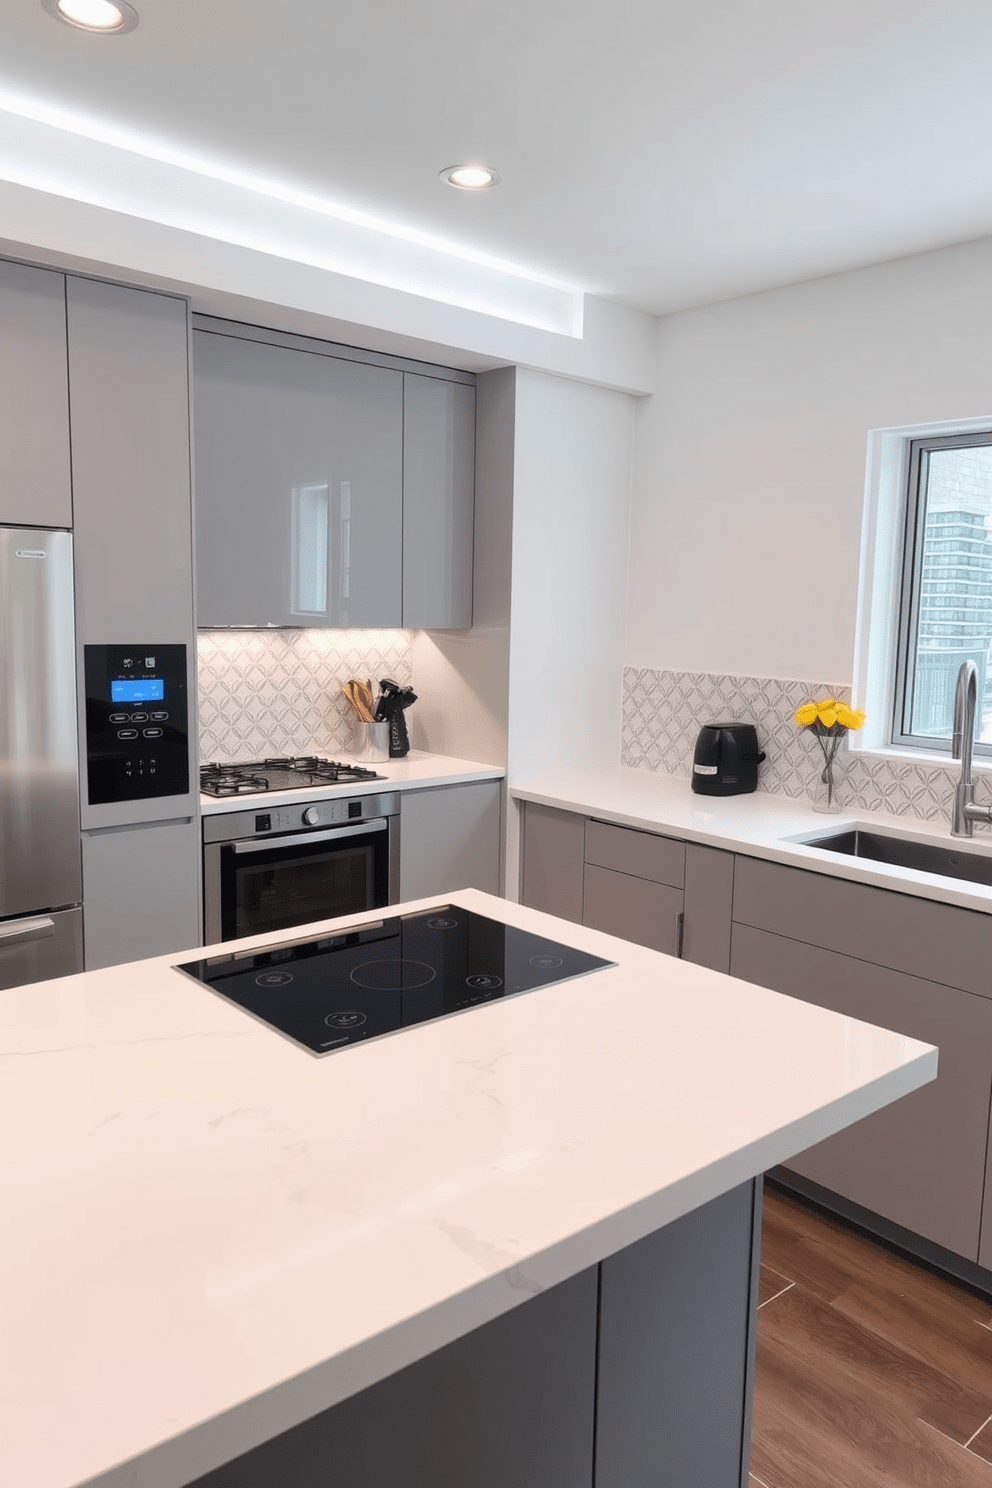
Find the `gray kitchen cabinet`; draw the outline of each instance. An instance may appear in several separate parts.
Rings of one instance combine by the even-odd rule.
[[[680,955],[684,905],[685,843],[651,833],[592,820],[586,822],[582,924],[665,953]]]
[[[682,919],[681,956],[686,959],[725,973],[729,968],[734,854],[641,830],[590,819],[569,812],[529,802],[524,804],[521,903],[669,953],[679,953],[679,914]]]
[[[685,865],[685,913],[682,952],[682,959],[725,973],[730,971],[732,907],[735,863],[734,853],[694,843],[687,843]]]
[[[63,274],[9,261],[0,261],[0,502],[0,524],[68,528],[72,526],[65,284]]]
[[[198,621],[201,626],[398,627],[403,623],[403,372],[291,347],[198,330],[193,345]]]
[[[85,969],[89,970],[188,949],[198,944],[200,896],[198,823],[191,821],[174,821],[134,827],[122,827],[83,833]]]
[[[583,925],[670,955],[679,955],[684,898],[682,890],[631,875],[587,864],[584,873]]]
[[[523,809],[521,902],[529,907],[578,923],[582,923],[585,819],[579,815],[527,801]]]
[[[69,276],[66,286],[73,481],[77,670],[81,757],[80,761],[85,965],[90,968],[195,945],[199,939],[199,800],[196,785],[196,666],[193,594],[187,304],[173,296]],[[123,801],[91,802],[87,795],[86,718],[84,647],[88,645],[185,646],[189,737],[191,744],[190,790],[180,794]]]
[[[400,822],[400,897],[403,901],[445,894],[468,886],[498,895],[500,870],[501,781],[489,780],[404,792],[401,797]]]
[[[992,1075],[992,1000],[747,926],[734,925],[732,975],[940,1047],[938,1079],[791,1160],[787,1166],[804,1177],[972,1261],[978,1261]]]
[[[434,377],[405,372],[403,400],[403,625],[408,628],[469,628],[472,623],[472,595],[475,440],[475,386]]]

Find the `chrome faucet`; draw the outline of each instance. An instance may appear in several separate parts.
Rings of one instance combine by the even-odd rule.
[[[977,704],[977,668],[971,659],[962,663],[957,676],[954,705],[952,751],[952,758],[962,760],[961,778],[955,788],[951,821],[951,835],[972,837],[976,821],[992,824],[992,806],[980,806],[974,802],[975,785],[972,776],[972,762]]]

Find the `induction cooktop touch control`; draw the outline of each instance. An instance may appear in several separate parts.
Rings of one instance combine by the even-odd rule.
[[[611,966],[615,963],[453,905],[441,905],[414,914],[388,917],[319,937],[201,959],[176,967],[313,1053],[320,1056],[389,1033]]]

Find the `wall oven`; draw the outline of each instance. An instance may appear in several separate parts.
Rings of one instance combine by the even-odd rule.
[[[399,793],[389,793],[340,799],[294,802],[291,806],[261,807],[204,817],[204,921],[206,945],[385,906],[399,899]]]

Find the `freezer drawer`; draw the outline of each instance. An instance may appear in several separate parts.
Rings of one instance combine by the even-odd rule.
[[[79,972],[83,969],[81,908],[0,921],[0,990]]]

